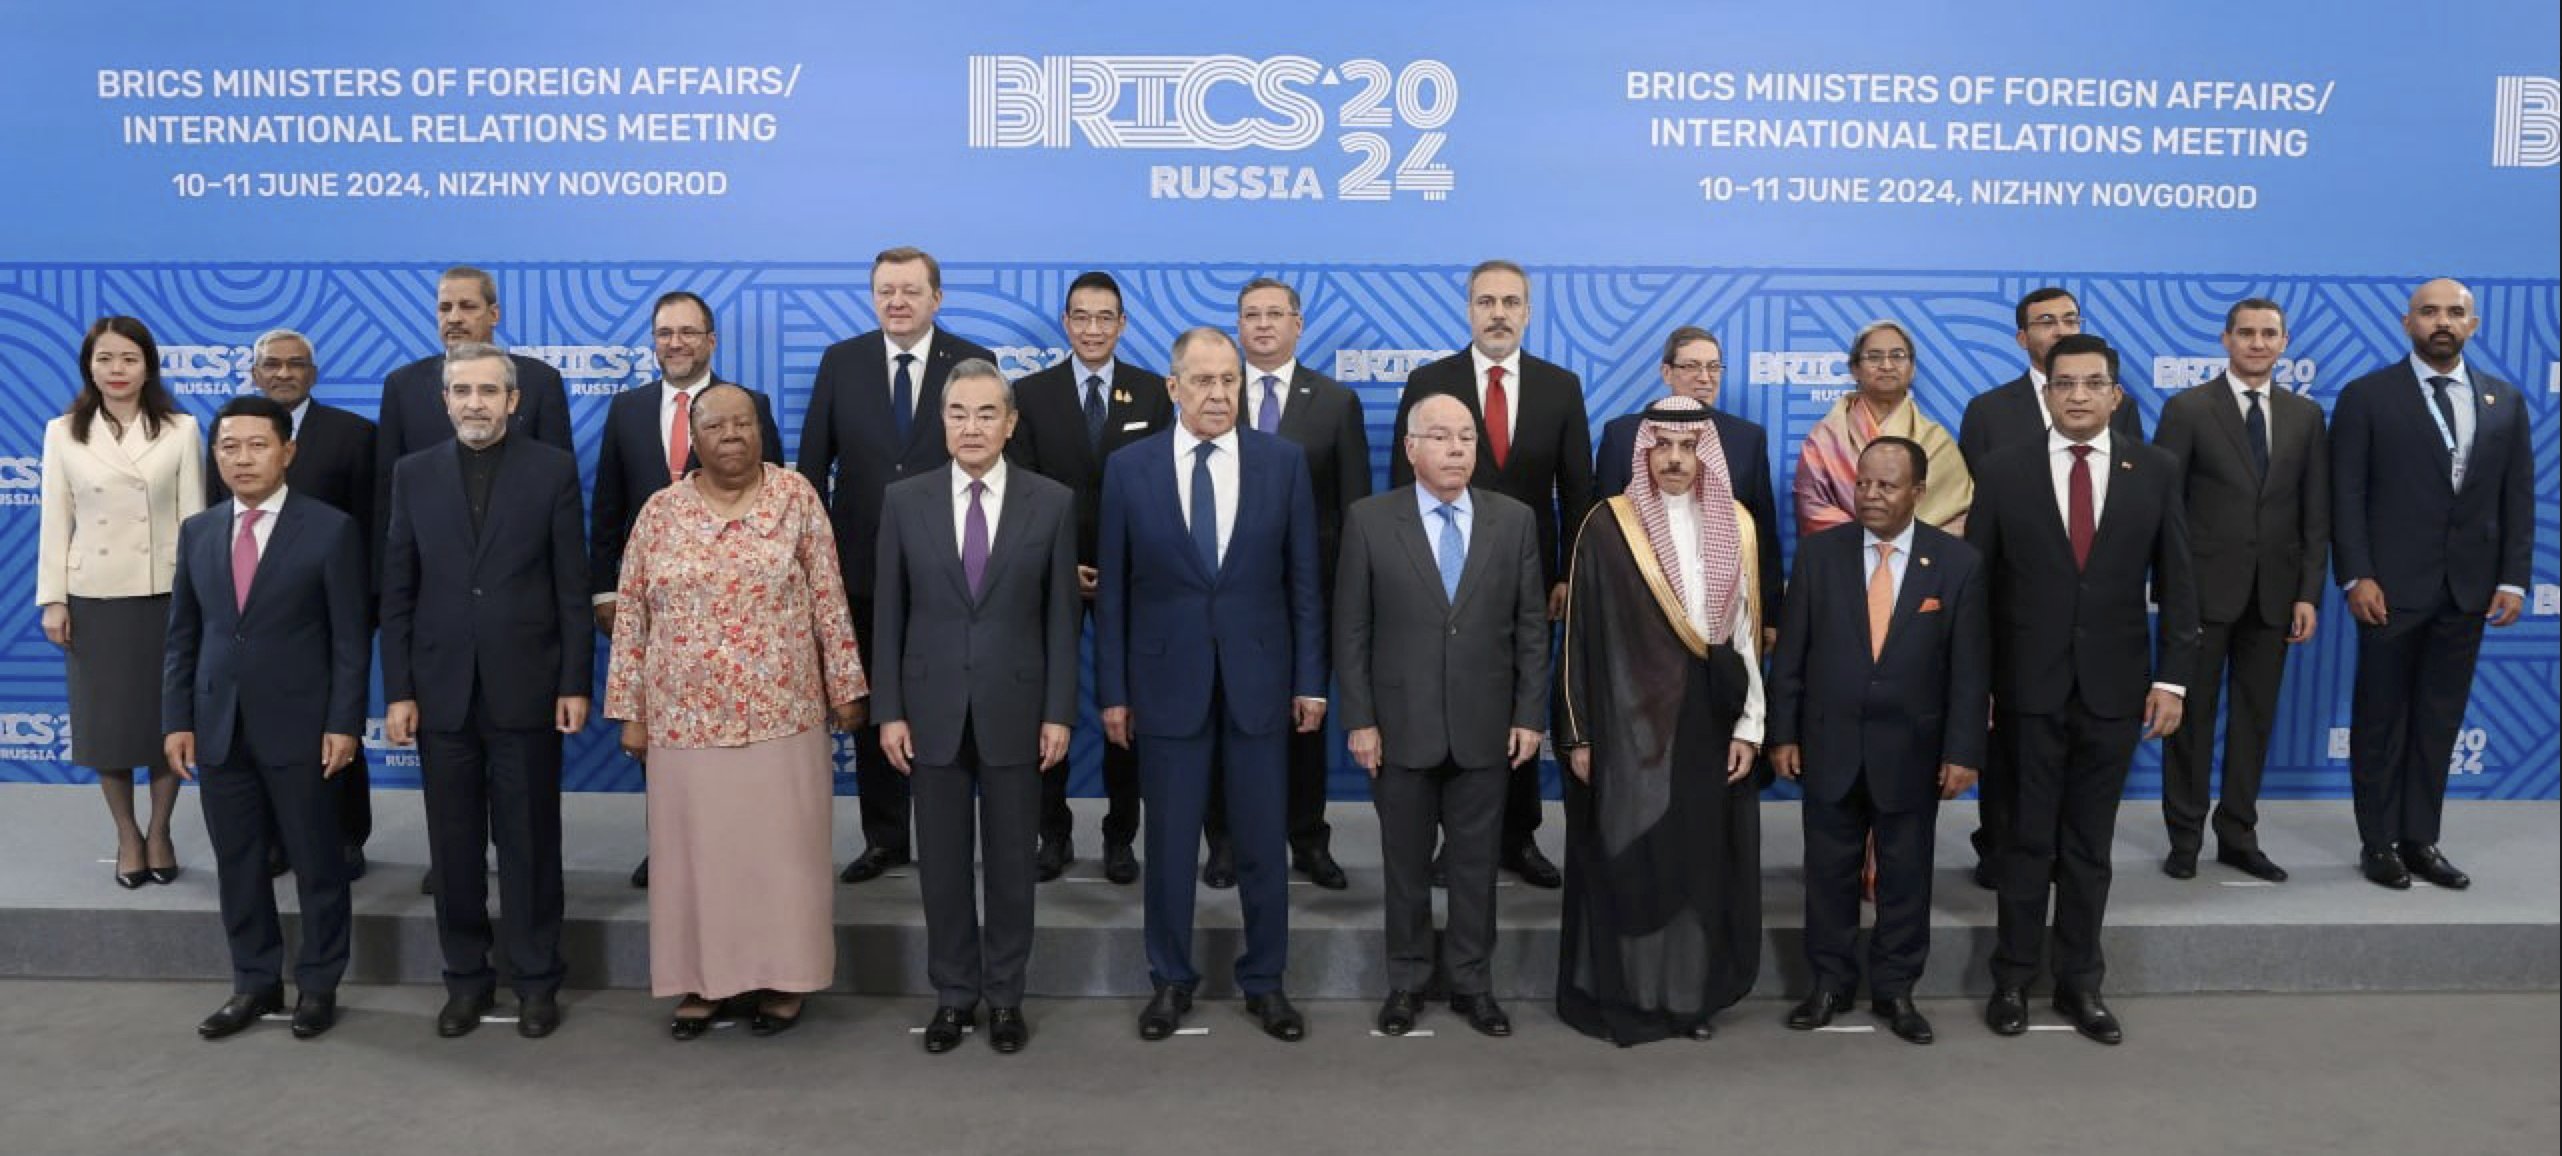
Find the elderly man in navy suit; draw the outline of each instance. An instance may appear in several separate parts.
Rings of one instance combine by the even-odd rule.
[[[1139,1019],[1141,1038],[1160,1041],[1178,1031],[1200,977],[1191,957],[1194,879],[1212,768],[1221,769],[1245,921],[1246,951],[1235,964],[1238,985],[1266,1034],[1288,1042],[1304,1038],[1307,1024],[1281,990],[1287,951],[1285,792],[1287,735],[1323,726],[1326,681],[1314,503],[1304,452],[1278,437],[1236,427],[1242,374],[1237,346],[1216,329],[1196,328],[1177,338],[1173,351],[1176,427],[1134,443],[1107,464],[1102,500],[1096,609],[1098,702],[1109,741],[1136,748],[1144,800],[1146,949],[1156,993]]]
[[[2406,890],[2413,876],[2440,887],[2461,890],[2471,881],[2437,849],[2452,750],[2466,707],[2485,626],[2507,627],[2518,620],[2531,573],[2535,509],[2530,415],[2514,387],[2467,363],[2463,350],[2481,322],[2470,290],[2457,281],[2438,278],[2415,291],[2403,320],[2413,356],[2350,383],[2340,394],[2331,425],[2334,561],[2359,638],[2351,730],[2351,777],[2365,877],[2383,887]]]
[[[229,1036],[282,1007],[283,936],[267,866],[271,839],[281,838],[298,885],[302,923],[292,1033],[306,1040],[328,1031],[336,1017],[335,992],[350,957],[348,881],[331,779],[356,762],[364,719],[369,665],[366,546],[351,517],[290,490],[284,480],[295,452],[290,411],[266,397],[242,396],[225,403],[215,422],[216,459],[233,496],[182,525],[172,591],[163,687],[164,752],[173,771],[200,781],[207,828],[216,852],[222,918],[230,943],[235,995],[197,1028],[207,1040]]]
[[[1874,440],[1860,455],[1856,484],[1856,525],[1838,526],[1801,542],[1772,672],[1771,765],[1804,787],[1806,949],[1816,988],[1787,1018],[1792,1030],[1820,1029],[1851,1004],[1861,971],[1856,952],[1863,850],[1873,833],[1878,851],[1877,918],[1866,952],[1872,1008],[1895,1035],[1915,1044],[1931,1044],[1934,1031],[1910,998],[1927,958],[1937,804],[1971,787],[1985,760],[1990,671],[1988,608],[1978,555],[1965,542],[1913,517],[1928,482],[1928,457],[1918,442],[1891,436]]]
[[[911,781],[929,953],[928,972],[939,1002],[922,1040],[929,1054],[956,1048],[982,1002],[989,1006],[989,1042],[1000,1054],[1020,1051],[1030,1035],[1021,1008],[1033,935],[1036,844],[1043,775],[1060,772],[1077,712],[1078,638],[1084,615],[1076,572],[1075,495],[1068,487],[1006,462],[1002,452],[1018,421],[1010,386],[992,362],[972,358],[954,367],[944,386],[941,419],[952,464],[893,485],[885,493],[870,677],[885,757]],[[980,923],[974,857],[986,862],[986,920]]]
[[[455,439],[412,455],[396,466],[385,565],[382,643],[388,740],[420,747],[438,927],[449,999],[435,1021],[438,1034],[449,1039],[471,1032],[494,1003],[493,938],[503,948],[518,1000],[518,1031],[527,1038],[547,1037],[561,1021],[555,994],[565,973],[560,948],[563,903],[561,811],[562,737],[583,730],[589,711],[594,648],[576,460],[537,440],[509,436],[508,416],[519,398],[511,361],[495,346],[465,344],[450,351],[444,373]],[[485,855],[495,841],[503,918],[495,938],[486,906]]]

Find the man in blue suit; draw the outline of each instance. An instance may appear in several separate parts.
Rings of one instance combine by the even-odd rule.
[[[2480,323],[2471,292],[2459,282],[2439,278],[2415,291],[2404,319],[2414,355],[2352,382],[2341,392],[2332,421],[2333,558],[2359,638],[2350,745],[2353,795],[2365,877],[2383,887],[2406,890],[2413,875],[2440,887],[2462,889],[2471,881],[2437,849],[2451,751],[2465,712],[2485,625],[2505,627],[2518,620],[2531,571],[2535,512],[2530,416],[2515,388],[2466,363],[2462,352]]]
[[[236,994],[198,1027],[207,1040],[231,1035],[282,1006],[283,938],[268,868],[271,838],[281,837],[299,889],[302,930],[291,1031],[298,1038],[316,1038],[335,1023],[335,991],[349,959],[348,877],[331,779],[355,762],[365,712],[369,655],[367,551],[363,536],[350,517],[312,498],[290,493],[283,480],[294,454],[290,411],[264,396],[241,396],[226,403],[216,416],[215,456],[233,497],[189,519],[181,528],[166,647],[162,707],[166,758],[181,776],[200,779],[206,825],[216,853],[222,919],[230,942]]]
[[[436,895],[435,910],[449,1000],[435,1021],[438,1035],[451,1039],[472,1031],[492,1005],[497,978],[488,961],[494,938],[503,947],[518,1000],[518,1031],[528,1039],[549,1036],[561,1019],[555,995],[565,973],[559,946],[563,906],[561,811],[562,736],[582,730],[587,719],[594,650],[576,460],[536,439],[509,436],[509,417],[519,398],[512,362],[495,346],[463,344],[450,351],[443,375],[455,438],[412,455],[396,467],[384,572],[382,648],[389,741],[419,744]],[[503,919],[495,938],[486,906],[485,855],[496,843]]]
[[[1266,1034],[1289,1042],[1304,1038],[1305,1022],[1280,989],[1287,953],[1286,736],[1322,726],[1326,680],[1315,505],[1304,452],[1280,437],[1237,428],[1241,356],[1230,338],[1216,329],[1195,328],[1177,338],[1170,382],[1179,422],[1112,455],[1102,490],[1096,618],[1098,702],[1108,740],[1137,750],[1144,805],[1146,947],[1156,994],[1140,1017],[1141,1038],[1160,1041],[1178,1030],[1199,978],[1191,957],[1194,880],[1212,769],[1224,772],[1227,816],[1244,911],[1246,950],[1236,963],[1237,983]]]
[[[1704,329],[1687,325],[1676,328],[1666,339],[1658,372],[1669,395],[1691,397],[1710,407],[1708,417],[1725,460],[1736,498],[1754,518],[1759,549],[1762,607],[1780,607],[1783,588],[1778,537],[1779,520],[1771,481],[1766,430],[1754,422],[1716,409],[1726,369],[1720,341]],[[1600,436],[1595,465],[1596,497],[1604,499],[1624,494],[1631,480],[1635,439],[1644,414],[1630,413],[1608,421]],[[1774,616],[1758,641],[1769,654],[1777,627]]]

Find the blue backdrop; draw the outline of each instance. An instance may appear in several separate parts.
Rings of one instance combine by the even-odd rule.
[[[792,446],[822,348],[870,327],[869,254],[919,243],[945,261],[944,324],[998,350],[1017,375],[1064,356],[1059,302],[1076,271],[1109,268],[1129,289],[1125,355],[1161,367],[1175,332],[1232,321],[1235,289],[1256,274],[1284,276],[1307,298],[1303,358],[1363,393],[1382,477],[1394,401],[1406,369],[1465,342],[1461,277],[1476,259],[1507,255],[1534,269],[1530,350],[1582,373],[1594,426],[1652,396],[1661,336],[1700,323],[1726,339],[1726,407],[1770,427],[1782,494],[1806,429],[1849,383],[1841,345],[1866,320],[1893,316],[1916,332],[1921,404],[1953,430],[1966,397],[2019,373],[2010,302],[2041,283],[2072,288],[2091,327],[2127,350],[2129,396],[2152,421],[2165,397],[2216,372],[2222,311],[2244,295],[2284,302],[2294,330],[2281,380],[2327,404],[2346,380],[2408,352],[2397,320],[2410,288],[2431,274],[2467,278],[2485,315],[2470,362],[2522,386],[2536,410],[2538,541],[2529,618],[2488,641],[2451,791],[2462,797],[2557,797],[2557,356],[2562,356],[2555,8],[2517,1],[2423,27],[2320,4],[2160,5],[2021,26],[1968,6],[1659,5],[1561,23],[1552,6],[1429,3],[1397,7],[1294,5],[1286,29],[1247,9],[999,4],[880,12],[807,3],[666,6],[584,3],[410,12],[320,5],[245,24],[193,5],[141,4],[111,32],[87,9],[17,13],[18,64],[0,75],[0,150],[21,162],[0,209],[0,587],[30,590],[42,426],[72,395],[78,335],[100,313],[135,313],[154,327],[169,384],[199,414],[246,386],[250,339],[279,324],[315,337],[324,401],[371,414],[384,372],[429,351],[435,271],[466,261],[498,272],[508,343],[563,369],[583,456],[591,461],[608,394],[652,379],[647,303],[671,288],[701,292],[720,314],[719,372],[775,393]],[[2343,796],[2352,638],[2333,596],[2319,638],[2292,657],[2268,779],[2271,797]],[[0,604],[0,779],[70,780],[60,661],[26,596]],[[573,745],[569,781],[586,790],[636,787],[601,726]],[[384,782],[414,781],[414,756],[376,747]],[[2157,753],[2145,752],[2130,792],[2157,792]],[[1093,788],[1093,740],[1080,735],[1078,787]]]

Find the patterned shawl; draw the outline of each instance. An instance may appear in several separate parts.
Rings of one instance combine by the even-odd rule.
[[[1635,439],[1627,498],[1635,509],[1661,571],[1672,586],[1678,608],[1689,605],[1663,494],[1657,489],[1648,466],[1648,453],[1668,432],[1697,430],[1699,474],[1690,495],[1696,507],[1709,643],[1720,646],[1729,642],[1741,591],[1742,547],[1732,483],[1713,423],[1706,420],[1707,407],[1691,397],[1673,397],[1656,401],[1646,409]]]
[[[1921,445],[1929,460],[1929,484],[1915,515],[1921,521],[1956,535],[1963,531],[1965,517],[1972,504],[1973,485],[1958,445],[1942,426],[1923,415],[1909,397],[1881,423],[1855,390],[1842,397],[1804,440],[1793,487],[1800,540],[1819,531],[1855,520],[1857,462],[1861,453],[1877,436],[1905,437]]]

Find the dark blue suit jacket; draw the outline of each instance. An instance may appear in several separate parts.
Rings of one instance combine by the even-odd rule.
[[[2338,399],[2331,424],[2332,542],[2337,579],[2344,585],[2365,578],[2380,583],[2389,608],[2416,611],[2434,610],[2445,596],[2463,613],[2483,614],[2497,585],[2529,586],[2535,517],[2530,415],[2514,387],[2468,365],[2474,398],[2475,435],[2465,483],[2460,492],[2452,486],[2451,461],[2423,386],[2407,360],[2350,382]]]
[[[1193,737],[1208,727],[1212,687],[1221,688],[1229,720],[1242,733],[1261,735],[1290,728],[1293,697],[1321,698],[1327,693],[1314,499],[1303,450],[1278,437],[1240,428],[1237,508],[1227,550],[1215,575],[1204,567],[1187,528],[1175,479],[1174,434],[1168,429],[1131,444],[1109,458],[1103,483],[1096,618],[1098,707],[1132,707],[1136,733],[1164,737]]]
[[[1726,462],[1735,497],[1755,519],[1762,585],[1760,606],[1781,606],[1783,583],[1779,546],[1779,522],[1770,472],[1767,433],[1759,424],[1712,408],[1708,412]],[[1596,456],[1595,470],[1597,501],[1622,495],[1630,484],[1634,441],[1643,415],[1639,413],[1616,417],[1605,425]]]
[[[492,485],[484,526],[474,533],[457,448],[449,443],[413,454],[396,466],[385,566],[381,647],[386,701],[417,700],[424,730],[459,730],[470,714],[476,682],[488,724],[511,730],[547,730],[553,725],[555,698],[590,695],[594,656],[593,622],[583,545],[577,464],[573,457],[541,442],[510,436]]]
[[[358,735],[363,733],[369,668],[368,583],[365,548],[354,521],[345,514],[288,488],[243,607],[236,596],[230,561],[234,502],[219,503],[188,519],[181,528],[165,654],[162,708],[164,732],[194,731],[199,765],[216,766],[230,761],[238,727],[246,727],[249,745],[270,765],[318,764],[323,734]]]
[[[1803,746],[1803,789],[1821,801],[1840,802],[1864,772],[1871,796],[1881,811],[1900,812],[1923,807],[1937,797],[1939,765],[1952,764],[1981,772],[1985,765],[1991,671],[1991,637],[1986,585],[1978,554],[1962,540],[1918,522],[1882,652],[1871,657],[1862,527],[1854,523],[1821,532],[1800,542],[1772,668],[1768,744]]]
[[[618,590],[620,565],[628,535],[648,497],[671,484],[659,417],[664,380],[617,393],[610,403],[598,451],[591,511],[588,572],[593,593],[604,594]],[[766,394],[752,389],[762,440],[764,461],[785,465],[781,438]],[[689,453],[688,469],[700,465]]]

